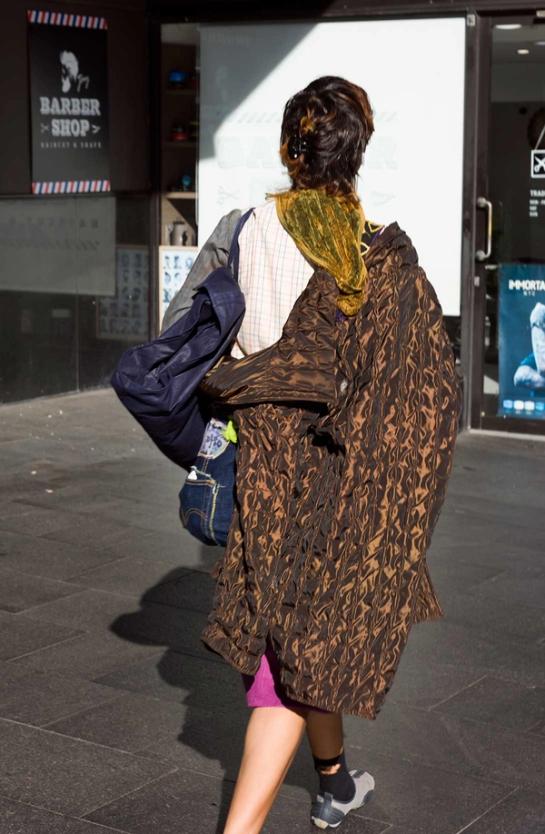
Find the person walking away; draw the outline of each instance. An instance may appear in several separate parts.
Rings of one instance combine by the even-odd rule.
[[[282,122],[280,155],[291,179],[291,188],[255,208],[240,234],[239,280],[247,309],[230,359],[221,362],[207,376],[200,389],[215,407],[230,411],[238,430],[235,511],[225,552],[214,570],[216,585],[212,609],[202,636],[205,645],[241,672],[250,714],[239,773],[223,834],[259,834],[306,731],[318,777],[318,789],[310,817],[317,828],[337,828],[348,814],[371,798],[375,780],[365,769],[348,769],[343,746],[343,713],[375,719],[389,690],[412,625],[443,616],[424,558],[443,500],[451,467],[460,403],[459,385],[437,298],[420,265],[410,239],[395,222],[385,226],[368,221],[356,192],[357,177],[374,124],[366,91],[343,78],[321,77],[287,101]],[[199,255],[188,280],[167,311],[165,328],[190,306],[192,291],[212,268],[224,264],[240,211],[224,216]]]

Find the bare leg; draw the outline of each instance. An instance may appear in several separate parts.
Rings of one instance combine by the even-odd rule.
[[[305,728],[305,710],[298,711],[283,707],[260,707],[254,708],[247,727],[243,755],[232,800],[223,834],[259,834],[278,791],[283,782],[289,767],[298,748]]]
[[[342,715],[338,713],[326,713],[309,710],[306,717],[306,729],[312,753],[318,758],[325,759],[333,758],[341,753],[343,749],[343,732]],[[320,771],[325,774],[333,774],[339,770],[340,764],[324,768]]]

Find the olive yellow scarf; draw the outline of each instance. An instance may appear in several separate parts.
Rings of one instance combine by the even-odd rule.
[[[346,315],[351,316],[356,314],[365,301],[368,275],[361,251],[361,242],[365,221],[363,210],[359,202],[343,197],[328,195],[325,191],[314,189],[288,191],[275,195],[277,214],[282,225],[294,240],[301,253],[313,264],[326,270],[335,280],[340,292],[337,301],[338,308]]]

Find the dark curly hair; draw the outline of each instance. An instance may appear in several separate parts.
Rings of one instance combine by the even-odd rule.
[[[329,195],[341,195],[350,197],[354,195],[356,177],[361,165],[364,151],[374,129],[372,110],[366,92],[359,86],[337,76],[324,76],[316,80],[289,99],[285,107],[282,124],[280,155],[291,179],[293,189],[323,188]]]

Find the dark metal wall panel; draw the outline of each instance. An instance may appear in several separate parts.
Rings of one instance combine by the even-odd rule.
[[[258,3],[253,0],[232,0],[228,3],[223,0],[186,0],[183,4],[176,0],[149,0],[149,10],[154,19],[185,21],[229,21],[234,22],[264,20],[310,19],[317,18],[329,19],[355,17],[452,14],[471,11],[502,12],[539,9],[541,4],[533,5],[526,0],[457,0],[367,0],[315,0],[294,4],[292,0],[264,0]],[[544,0],[541,8],[545,8]]]
[[[28,88],[27,34],[25,8],[20,2],[4,2],[0,16],[1,24],[2,46],[0,53],[0,93],[2,130],[0,132],[0,193],[30,193],[30,120]]]
[[[151,186],[150,179],[150,104],[149,83],[150,79],[148,25],[143,13],[128,14],[122,11],[116,15],[109,11],[110,29],[109,54],[110,78],[110,103],[112,186],[114,191],[148,190]]]
[[[488,160],[491,67],[491,19],[484,18],[480,24],[477,43],[479,71],[476,80],[475,136],[474,181],[473,208],[475,212],[475,236],[473,252],[471,296],[469,306],[470,316],[466,316],[466,325],[468,329],[466,340],[471,372],[470,377],[471,382],[467,407],[467,413],[472,427],[482,427],[481,415],[484,369],[484,335],[486,304],[486,285],[484,265],[475,261],[475,250],[483,247],[485,239],[485,226],[483,212],[476,209],[477,196],[488,196],[489,191],[488,172]]]
[[[150,188],[149,165],[149,94],[148,29],[144,0],[109,0],[99,3],[84,0],[74,3],[57,0],[35,3],[30,0],[2,0],[0,18],[2,45],[0,52],[0,101],[2,105],[0,140],[0,194],[31,194],[30,121],[29,117],[27,33],[26,10],[31,7],[86,14],[104,15],[108,20],[111,175],[113,191],[141,191]]]
[[[463,389],[464,396],[463,413],[464,428],[468,425],[469,408],[472,374],[472,311],[474,286],[473,282],[475,241],[475,175],[477,144],[477,119],[479,103],[478,86],[482,21],[476,14],[474,24],[466,27],[465,109],[464,120],[463,212],[462,229],[461,313],[461,364],[464,382]]]
[[[381,2],[381,0],[346,0],[342,2],[337,0],[329,4],[328,15],[341,15],[343,8],[345,15],[348,8],[350,14],[358,15],[377,14],[383,15],[387,14],[396,15],[408,13],[421,14],[445,14],[472,11],[479,11],[484,12],[540,8],[539,3],[535,6],[526,0],[474,0],[470,2],[466,0],[428,0],[428,2],[421,2],[417,0],[396,0],[396,2]]]
[[[482,158],[482,132],[485,128],[488,115],[489,75],[490,23],[488,18],[475,15],[474,25],[466,27],[466,78],[464,140],[463,229],[461,292],[461,360],[464,379],[464,426],[476,425],[475,420],[480,408],[480,391],[483,379],[476,374],[476,358],[479,352],[478,346],[484,321],[479,289],[475,283],[476,270],[475,251],[481,245],[482,229],[481,217],[476,217],[476,206],[477,194],[483,187],[482,179],[486,163]]]

